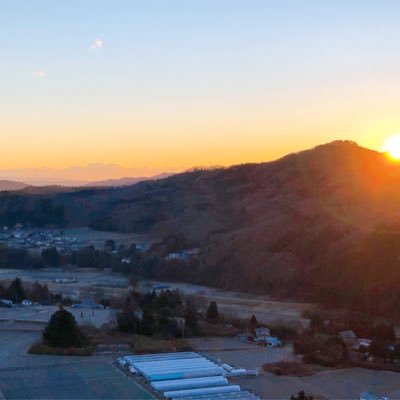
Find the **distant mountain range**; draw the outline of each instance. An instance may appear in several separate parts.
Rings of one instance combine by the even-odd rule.
[[[174,175],[164,179],[143,181],[134,185],[111,188],[88,188],[61,193],[56,190],[46,194],[31,196],[28,189],[14,193],[0,194],[0,224],[12,225],[18,222],[28,222],[38,225],[84,225],[103,230],[144,233],[157,238],[179,235],[185,238],[187,245],[201,248],[197,263],[174,274],[180,278],[214,286],[260,292],[275,296],[293,297],[363,307],[385,307],[389,310],[400,306],[400,299],[397,295],[400,283],[400,164],[391,161],[386,155],[360,147],[352,142],[337,141],[305,151],[288,155],[276,161],[258,164],[248,164],[210,170],[198,170]],[[378,304],[375,298],[384,299]]]
[[[38,186],[52,186],[57,185],[61,186],[74,187],[84,186],[88,184],[92,185],[97,185],[97,181],[111,180],[123,177],[146,179],[150,179],[154,176],[163,175],[165,171],[156,168],[146,167],[125,167],[115,164],[91,163],[83,166],[73,166],[61,168],[40,167],[24,168],[4,168],[0,169],[0,180],[6,180],[18,182],[23,182],[29,185]],[[108,186],[107,182],[103,183]],[[119,185],[116,181],[114,184]],[[123,186],[126,183],[122,182]]]
[[[84,185],[86,187],[112,187],[127,186],[135,184],[139,182],[150,180],[154,180],[166,178],[174,174],[166,173],[161,174],[149,177],[139,177],[135,178],[129,177],[125,177],[117,179],[111,179],[91,182]]]
[[[28,187],[30,185],[25,184],[25,183],[7,180],[0,180],[0,192],[3,191],[14,191],[23,189]]]
[[[9,180],[0,180],[0,191],[16,191],[24,189],[32,193],[38,193],[52,191],[52,192],[57,191],[61,192],[70,191],[76,191],[76,189],[87,187],[95,187],[99,188],[106,187],[116,187],[133,185],[139,182],[150,180],[162,179],[174,175],[169,173],[164,173],[149,177],[126,177],[117,179],[113,179],[89,182],[87,183],[83,181],[67,181],[59,183],[55,180],[54,183],[46,181],[38,181],[34,184],[30,184]]]

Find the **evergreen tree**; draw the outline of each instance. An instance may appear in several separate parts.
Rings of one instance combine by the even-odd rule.
[[[325,326],[324,321],[320,315],[318,314],[313,314],[310,319],[309,329],[313,332],[321,332],[323,331]]]
[[[43,333],[43,338],[50,346],[57,347],[82,347],[85,341],[83,334],[78,326],[74,317],[71,313],[64,309],[62,307],[52,315],[48,324]]]
[[[258,322],[255,316],[256,315],[252,315],[249,321],[248,328],[248,329],[251,334],[255,336],[255,331],[258,325]]]
[[[39,302],[41,304],[51,304],[52,296],[46,284],[42,285],[40,283],[36,282],[35,282],[31,291],[31,300]]]
[[[110,239],[106,240],[106,241],[104,245],[105,249],[109,251],[114,251],[115,249],[115,241],[113,239]]]
[[[60,262],[60,255],[56,247],[49,247],[51,248],[44,249],[42,250],[41,255],[43,261],[45,266],[55,267],[59,266]]]
[[[185,325],[187,329],[190,329],[191,333],[196,335],[199,334],[198,319],[197,311],[195,305],[192,301],[187,301],[186,304],[184,317],[185,319]]]
[[[142,319],[140,328],[141,332],[145,335],[149,335],[150,336],[154,334],[155,330],[155,321],[153,316],[151,312],[147,309],[143,309]]]
[[[217,304],[215,301],[211,301],[213,302],[210,302],[207,312],[206,319],[210,322],[214,323],[218,322],[219,318],[219,313]]]
[[[25,291],[23,287],[22,282],[20,278],[16,277],[11,283],[8,289],[8,297],[13,301],[16,303],[20,303],[26,296]]]

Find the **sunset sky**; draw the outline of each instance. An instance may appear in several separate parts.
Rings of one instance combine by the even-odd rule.
[[[400,130],[400,1],[336,0],[170,0],[82,1],[0,0],[0,129],[1,139],[0,176],[19,177],[23,171],[37,177],[62,174],[71,179],[96,179],[179,171],[195,166],[224,165],[271,160],[288,153],[337,139],[349,139],[369,148],[381,150],[384,139]]]

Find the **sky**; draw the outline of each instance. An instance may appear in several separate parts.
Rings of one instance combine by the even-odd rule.
[[[28,170],[34,176],[65,174],[71,179],[114,178],[127,174],[140,176],[185,170],[194,166],[228,165],[272,160],[289,153],[338,139],[347,139],[380,151],[385,138],[400,131],[400,23],[400,0],[368,0],[126,0],[67,0],[0,0],[0,176],[22,176]]]

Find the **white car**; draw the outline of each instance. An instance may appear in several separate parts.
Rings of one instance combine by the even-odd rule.
[[[23,300],[22,300],[21,304],[24,306],[32,306],[33,302],[32,304],[32,301],[25,299]]]

